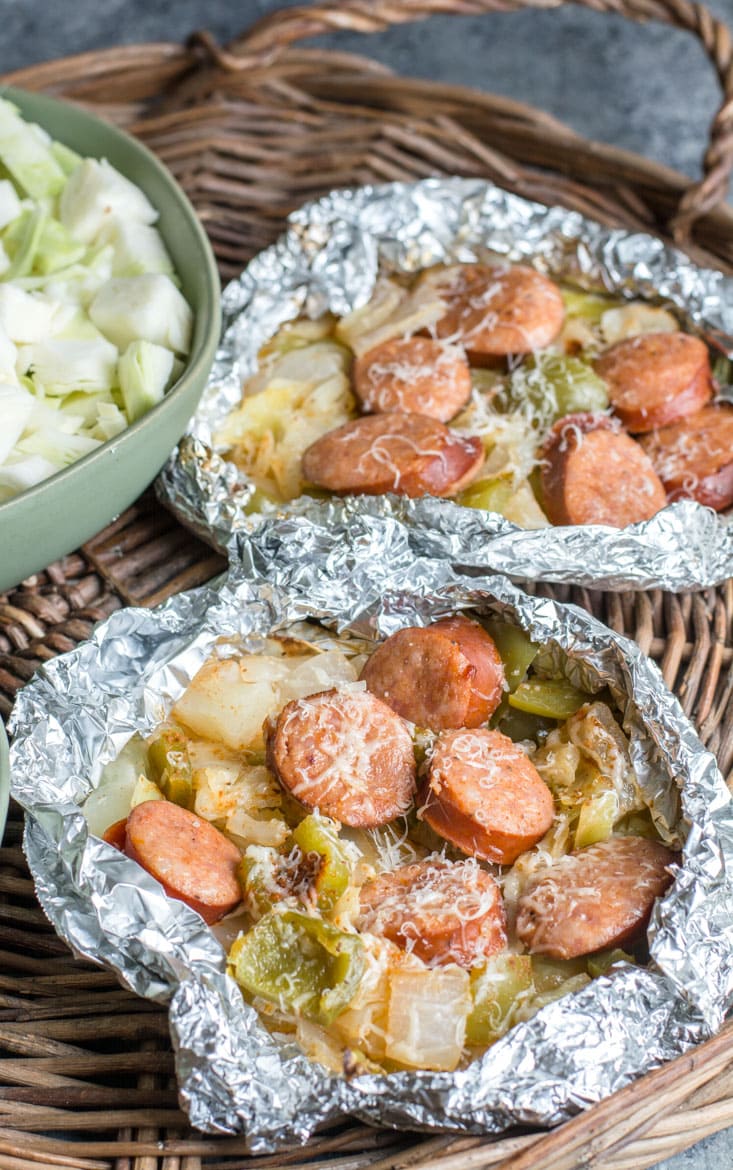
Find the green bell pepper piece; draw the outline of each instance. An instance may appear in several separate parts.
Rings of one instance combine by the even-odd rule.
[[[346,890],[351,878],[352,868],[347,855],[338,836],[338,826],[333,820],[311,813],[292,831],[292,839],[307,861],[319,861],[313,881],[318,910],[322,913],[328,915]]]
[[[623,303],[619,300],[580,290],[562,287],[561,292],[567,316],[571,318],[581,318],[592,323],[599,323],[604,312]]]
[[[509,705],[519,710],[543,717],[565,721],[586,703],[592,700],[592,696],[576,688],[564,679],[552,680],[533,678],[532,680],[522,682],[508,698]]]
[[[249,995],[261,997],[278,1005],[283,1010],[291,1010],[317,1023],[328,1025],[347,1007],[355,995],[365,970],[364,946],[358,935],[346,933],[319,919],[293,911],[272,911],[232,946],[229,957],[235,979]]]
[[[557,990],[565,984],[586,973],[586,962],[584,958],[561,960],[550,959],[542,956],[532,956],[532,967],[534,983],[538,993],[543,994]]]
[[[504,666],[506,680],[510,692],[514,692],[524,679],[530,666],[538,652],[539,646],[533,643],[525,632],[517,627],[494,619],[483,622],[484,627],[495,642]]]
[[[159,787],[167,799],[189,810],[193,805],[192,769],[188,751],[188,742],[184,733],[178,728],[169,727],[161,730],[155,738],[148,746],[148,765],[150,777]]]
[[[549,354],[528,357],[512,376],[508,399],[517,407],[528,401],[538,411],[543,421],[548,424],[572,413],[605,410],[609,403],[607,385],[588,363],[578,357]]]
[[[557,721],[512,708],[506,696],[491,721],[491,726],[496,728],[515,742],[530,740],[537,744],[541,744],[550,732],[557,727]]]
[[[466,1023],[466,1044],[471,1047],[488,1046],[501,1036],[507,1029],[509,1015],[518,996],[533,986],[532,961],[529,955],[501,954],[489,959],[483,966],[473,968],[469,977],[473,1004]]]
[[[614,948],[598,952],[587,958],[587,967],[589,975],[594,978],[607,974],[610,969],[615,963],[624,961],[633,964],[635,963],[634,957],[626,952],[619,948]]]

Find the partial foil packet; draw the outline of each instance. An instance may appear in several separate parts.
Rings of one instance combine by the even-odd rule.
[[[18,696],[12,722],[12,793],[28,811],[25,847],[42,907],[75,952],[113,967],[126,987],[169,1005],[181,1100],[196,1128],[215,1133],[245,1133],[252,1152],[264,1152],[307,1140],[318,1124],[349,1114],[368,1122],[394,1127],[494,1135],[516,1124],[555,1125],[710,1036],[721,1024],[733,1001],[733,809],[713,756],[704,749],[655,665],[634,645],[578,608],[528,596],[501,576],[480,582],[456,573],[447,562],[415,555],[408,528],[395,520],[356,514],[340,525],[295,518],[263,525],[219,587],[182,594],[155,611],[128,609],[113,614],[87,643],[47,664]],[[148,734],[170,709],[208,655],[259,649],[262,637],[309,616],[372,640],[468,607],[521,625],[570,681],[589,690],[610,687],[630,740],[633,765],[663,837],[686,839],[682,864],[668,893],[655,909],[648,932],[653,964],[647,969],[624,964],[515,1027],[480,1059],[456,1073],[411,1072],[344,1078],[307,1059],[293,1044],[278,1045],[225,972],[225,956],[211,929],[184,903],[169,899],[153,878],[111,846],[91,835],[79,806],[100,781],[100,773],[136,731]]]
[[[341,316],[368,302],[379,271],[414,273],[433,264],[475,261],[488,252],[513,262],[530,261],[541,271],[590,291],[612,292],[673,308],[686,327],[723,354],[733,358],[733,278],[694,265],[688,257],[649,234],[608,228],[573,211],[528,201],[482,180],[437,177],[412,184],[399,183],[337,191],[292,213],[286,234],[254,258],[242,275],[223,290],[223,337],[207,387],[189,429],[156,482],[159,496],[188,526],[223,551],[238,532],[251,532],[264,517],[298,514],[301,501],[253,514],[248,511],[255,487],[243,472],[214,449],[212,436],[241,399],[241,384],[257,370],[259,350],[282,324],[302,315],[315,318],[328,311]],[[610,590],[658,587],[673,591],[710,587],[733,575],[733,526],[712,511],[692,502],[673,503],[650,520],[620,530],[597,526],[555,527],[530,532],[497,515],[428,498],[416,502],[387,496],[372,500],[361,496],[356,506],[398,515],[407,522],[433,526],[451,538],[458,565],[519,578],[582,584]],[[733,387],[723,387],[723,396],[733,399]]]

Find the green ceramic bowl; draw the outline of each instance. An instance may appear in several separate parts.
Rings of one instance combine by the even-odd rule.
[[[74,107],[41,95],[5,88],[0,92],[19,107],[24,117],[43,126],[51,136],[85,156],[103,157],[141,188],[160,213],[159,227],[181,282],[181,288],[195,314],[192,349],[182,376],[160,404],[116,437],[43,482],[0,505],[0,591],[8,589],[83,543],[132,503],[157,474],[192,416],[212,365],[220,329],[220,284],[211,247],[192,207],[170,174],[145,147],[115,128]]]
[[[8,744],[2,722],[0,722],[0,844],[2,840],[6,821],[9,799],[9,773]]]

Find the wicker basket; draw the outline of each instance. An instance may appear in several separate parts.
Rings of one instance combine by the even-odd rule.
[[[683,0],[583,0],[586,6],[640,20],[655,18],[698,35],[723,86],[723,104],[712,124],[702,180],[697,183],[627,152],[588,142],[549,116],[512,101],[452,86],[399,78],[365,58],[296,46],[303,37],[340,28],[368,32],[440,12],[476,14],[522,7],[548,7],[548,0],[337,0],[311,9],[291,8],[266,19],[226,50],[202,32],[185,45],[137,45],[69,58],[17,72],[2,80],[76,101],[138,135],[165,161],[199,210],[227,279],[280,233],[286,212],[335,186],[448,173],[486,177],[526,197],[565,204],[611,224],[644,228],[674,239],[699,260],[733,272],[733,212],[723,203],[733,160],[733,49],[727,30],[704,9]],[[247,1157],[242,1139],[210,1138],[192,1133],[177,1108],[165,1011],[119,989],[114,976],[73,960],[38,909],[19,845],[21,826],[17,811],[11,817],[0,864],[0,1170],[38,1170],[57,1166],[97,1170],[184,1170],[304,1166],[334,1170],[479,1170],[488,1166],[517,1170],[571,1170],[577,1166],[641,1170],[733,1122],[733,1055],[728,1031],[549,1134],[527,1132],[498,1139],[420,1138],[348,1123],[328,1129],[304,1149],[270,1158]],[[87,637],[93,623],[124,603],[150,605],[212,576],[224,563],[173,520],[148,494],[95,540],[0,599],[0,713],[7,716],[15,692],[40,663]],[[714,590],[682,597],[656,592],[619,595],[542,585],[538,591],[581,604],[614,628],[630,635],[654,658],[726,773],[733,772],[733,582]]]

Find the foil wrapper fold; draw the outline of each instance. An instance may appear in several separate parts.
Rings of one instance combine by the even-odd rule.
[[[45,665],[18,697],[12,719],[12,794],[28,811],[25,848],[43,910],[76,953],[113,967],[124,984],[142,996],[170,1003],[170,1021],[182,1102],[196,1127],[214,1133],[245,1133],[252,1151],[263,1152],[307,1139],[318,1124],[349,1114],[370,1123],[427,1130],[496,1134],[515,1124],[555,1125],[704,1039],[719,1027],[733,1000],[733,817],[730,797],[712,755],[704,749],[655,665],[630,640],[612,632],[581,609],[530,596],[499,575],[478,581],[454,570],[445,559],[416,555],[411,527],[394,518],[358,514],[323,518],[319,513],[266,524],[239,548],[239,558],[219,586],[179,595],[155,611],[128,609],[113,614],[85,644]],[[111,846],[90,834],[80,805],[99,783],[101,772],[135,732],[148,733],[163,719],[208,655],[260,649],[263,637],[310,616],[335,630],[371,639],[466,608],[515,622],[542,645],[545,659],[577,684],[594,691],[610,687],[628,735],[635,772],[664,839],[687,841],[674,883],[655,909],[649,929],[650,968],[622,965],[513,1029],[483,1057],[457,1073],[411,1072],[343,1078],[310,1061],[293,1045],[281,1045],[267,1032],[225,971],[225,955],[214,934],[188,906],[167,897],[155,880]]]
[[[188,526],[223,552],[238,532],[251,532],[264,516],[299,514],[300,502],[252,515],[249,510],[255,485],[214,447],[212,436],[241,397],[242,382],[257,370],[259,350],[282,324],[301,315],[316,317],[328,311],[342,316],[369,301],[378,272],[414,273],[436,263],[472,262],[488,252],[514,262],[531,260],[540,270],[586,289],[645,299],[673,308],[688,328],[725,355],[733,356],[733,279],[693,264],[688,257],[649,234],[607,228],[575,211],[528,201],[480,179],[436,178],[410,184],[398,183],[337,191],[292,213],[285,235],[253,259],[240,278],[223,290],[223,336],[206,390],[189,428],[156,482],[159,496]],[[673,591],[710,587],[733,575],[733,526],[710,510],[691,502],[670,506],[649,521],[620,530],[597,526],[560,527],[527,531],[494,514],[427,499],[414,503],[381,497],[384,512],[421,524],[436,522],[439,532],[452,537],[459,567],[505,573],[515,578],[582,584],[610,590],[658,587]],[[362,496],[355,507],[373,508],[373,502]]]

